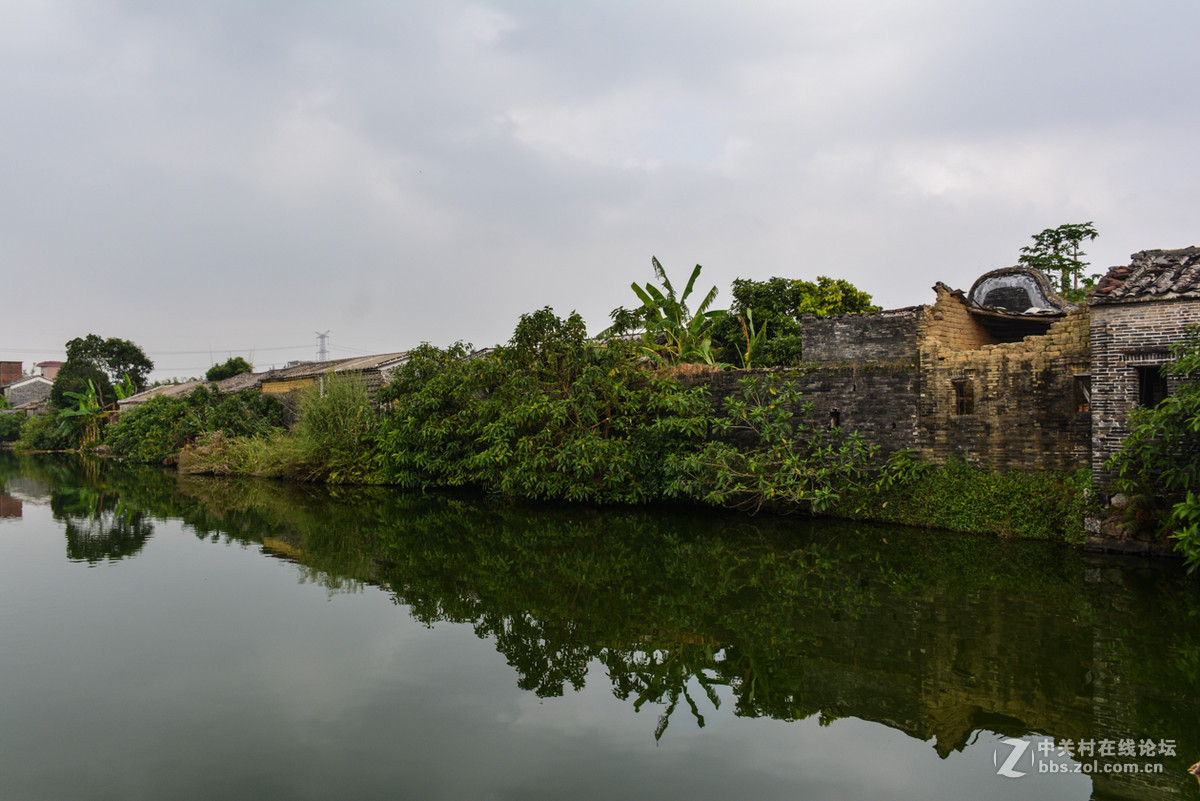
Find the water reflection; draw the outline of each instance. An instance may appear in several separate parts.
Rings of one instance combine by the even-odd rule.
[[[880,723],[931,744],[942,758],[968,748],[982,730],[1014,737],[1041,734],[1062,741],[1175,741],[1163,775],[1095,775],[1095,798],[1194,798],[1195,786],[1184,771],[1200,754],[1195,724],[1200,707],[1200,593],[1173,564],[1092,556],[1047,545],[929,534],[858,525],[672,512],[515,509],[460,496],[414,496],[389,491],[331,490],[241,481],[187,479],[100,463],[81,471],[59,460],[23,461],[0,453],[0,484],[20,473],[50,485],[53,514],[63,523],[71,559],[130,558],[148,545],[154,518],[180,518],[203,540],[258,544],[266,555],[295,562],[304,578],[335,594],[379,586],[422,623],[466,623],[503,653],[520,687],[544,698],[581,689],[602,664],[613,694],[646,715],[656,737],[671,737],[670,727],[701,726],[726,697],[738,716],[828,722],[848,716]]]

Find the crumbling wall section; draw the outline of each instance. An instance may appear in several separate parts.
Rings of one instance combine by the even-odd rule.
[[[961,290],[953,290],[939,281],[935,286],[936,300],[927,317],[925,325],[923,346],[932,341],[944,348],[955,350],[973,350],[989,345],[998,344],[998,340],[979,324],[968,310],[967,302]]]
[[[1077,310],[1052,324],[1045,335],[1029,336],[1018,342],[1002,343],[987,342],[987,333],[972,320],[960,293],[954,293],[939,284],[938,299],[927,326],[927,336],[921,347],[921,395],[919,403],[919,449],[923,459],[939,465],[953,456],[990,469],[1078,469],[1090,466],[1091,418],[1087,397],[1090,354],[1087,310]]]

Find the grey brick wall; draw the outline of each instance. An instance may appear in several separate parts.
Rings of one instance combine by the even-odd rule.
[[[848,431],[858,431],[867,443],[880,447],[880,459],[897,450],[915,448],[917,444],[919,377],[916,365],[892,364],[818,366],[790,369],[719,372],[680,378],[687,386],[708,385],[715,408],[722,409],[723,399],[739,392],[739,381],[748,376],[774,376],[783,381],[794,381],[802,392],[804,402],[812,404],[810,422],[821,427],[832,426],[835,410],[838,425]]]
[[[1104,467],[1105,461],[1119,449],[1128,432],[1126,421],[1129,412],[1137,406],[1138,396],[1137,366],[1162,361],[1171,345],[1184,339],[1188,328],[1200,324],[1200,304],[1194,299],[1172,299],[1096,305],[1091,308],[1090,330],[1092,343],[1092,467],[1094,479],[1098,486],[1106,485],[1113,477]]]
[[[925,314],[925,307],[913,307],[891,311],[859,314],[847,314],[822,317],[803,315],[802,322],[803,357],[805,361],[820,364],[837,364],[883,362],[915,362]]]
[[[19,386],[9,387],[5,394],[11,406],[15,407],[32,402],[43,402],[49,400],[51,385],[39,381]]]

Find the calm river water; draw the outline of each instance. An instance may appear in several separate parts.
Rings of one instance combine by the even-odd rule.
[[[516,509],[473,498],[181,478],[163,471],[0,452],[0,799],[689,799],[1155,799],[1200,797],[1187,766],[1200,759],[1200,582],[1173,563],[1086,555],[1060,547],[860,525],[689,512]]]

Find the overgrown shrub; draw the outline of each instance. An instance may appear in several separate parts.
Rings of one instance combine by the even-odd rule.
[[[294,433],[295,445],[299,460],[295,467],[296,477],[306,481],[326,481],[332,483],[374,483],[378,482],[374,443],[374,432],[378,421],[371,396],[365,383],[356,376],[340,376],[331,374],[323,377],[302,395]]]
[[[283,407],[275,398],[258,392],[246,391],[227,395],[202,386],[183,397],[157,396],[125,412],[106,430],[105,443],[115,455],[135,462],[160,463],[174,456],[205,433],[218,431],[229,437],[263,435],[283,425]]]
[[[1083,519],[1091,501],[1091,471],[991,471],[977,468],[955,459],[939,467],[921,463],[910,452],[901,452],[890,457],[888,466],[873,484],[864,485],[847,494],[837,506],[836,515],[849,518],[1027,539],[1060,540],[1079,545],[1085,538]]]
[[[377,417],[365,383],[355,377],[328,375],[304,391],[300,399],[297,425],[288,433],[277,429],[255,432],[222,428],[206,435],[179,454],[178,464],[181,472],[222,475],[250,475],[313,482],[370,484],[381,481],[373,438]],[[227,408],[222,414],[233,414]],[[214,420],[220,418],[214,409]]]
[[[23,411],[17,412],[8,412],[0,413],[0,442],[15,442],[19,437],[28,415]]]
[[[61,417],[57,409],[50,407],[45,411],[29,418],[22,427],[21,432],[14,446],[17,450],[34,451],[49,451],[73,449],[78,447],[78,438],[75,433]]]
[[[444,351],[425,347],[412,355],[383,396],[392,406],[378,437],[387,478],[404,486],[479,486],[518,497],[609,503],[639,503],[662,498],[672,460],[700,446],[708,428],[710,409],[704,390],[686,390],[676,381],[645,370],[637,344],[616,340],[600,343],[589,340],[582,318],[575,314],[561,320],[548,308],[523,316],[508,344],[483,357],[464,360],[464,346]]]
[[[1173,348],[1174,360],[1168,369],[1170,373],[1182,379],[1175,391],[1155,407],[1134,409],[1128,414],[1127,425],[1130,432],[1119,451],[1109,460],[1108,467],[1118,473],[1117,488],[1134,496],[1133,508],[1139,509],[1146,518],[1145,523],[1176,539],[1176,547],[1186,558],[1190,570],[1200,566],[1200,330],[1192,328],[1184,341]]]
[[[848,434],[839,428],[828,429],[811,423],[811,404],[804,404],[795,382],[781,383],[775,378],[749,377],[740,380],[740,394],[724,399],[724,416],[715,419],[712,432],[718,437],[696,453],[681,455],[675,462],[675,476],[668,491],[672,495],[750,511],[766,508],[779,512],[803,511],[817,513],[829,510],[842,494],[865,481],[873,452],[856,432]]]

